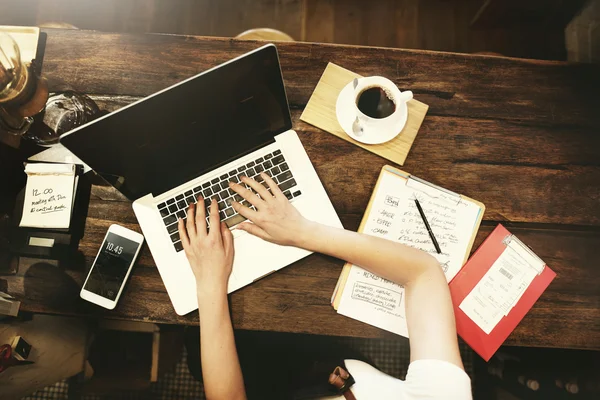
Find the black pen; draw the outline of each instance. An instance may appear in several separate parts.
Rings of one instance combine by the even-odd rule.
[[[415,203],[418,209],[420,215],[425,225],[431,239],[433,243],[438,254],[441,254],[441,250],[437,241],[432,231],[427,219],[421,206],[418,200],[419,199],[414,199]]]

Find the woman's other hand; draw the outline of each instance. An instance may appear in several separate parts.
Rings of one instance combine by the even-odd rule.
[[[203,197],[198,197],[198,206],[192,202],[188,210],[186,224],[180,218],[178,227],[184,250],[196,279],[198,294],[217,291],[226,293],[228,280],[232,270],[234,252],[233,237],[229,229],[220,220],[217,202],[213,199],[210,206],[210,230],[207,230],[206,218]]]

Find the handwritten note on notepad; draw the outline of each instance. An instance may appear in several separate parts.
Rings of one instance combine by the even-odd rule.
[[[69,164],[27,164],[25,170],[27,177],[27,182],[24,201],[23,215],[20,223],[20,227],[57,228],[68,228],[70,224],[76,182],[75,165]]]
[[[413,179],[401,176],[384,169],[363,228],[363,233],[384,238],[420,249],[431,254],[439,261],[448,281],[456,275],[465,261],[472,243],[473,232],[480,220],[479,215],[482,210],[480,205],[444,190]],[[403,287],[371,273],[357,266],[352,266],[345,284],[338,309],[339,313],[404,336],[408,337],[405,316],[405,299]],[[415,197],[419,201],[442,251],[441,255],[437,253],[414,201]]]

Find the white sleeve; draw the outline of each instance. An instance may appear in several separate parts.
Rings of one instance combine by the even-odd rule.
[[[464,370],[455,365],[448,362],[439,360],[426,359],[424,360],[416,360],[409,365],[408,371],[404,385],[404,397],[398,397],[408,400],[472,400],[471,382],[469,377]]]

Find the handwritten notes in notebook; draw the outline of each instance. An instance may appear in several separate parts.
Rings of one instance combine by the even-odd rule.
[[[460,304],[459,308],[487,334],[491,332],[503,317],[507,316],[520,299],[532,282],[534,278],[542,272],[545,266],[544,262],[530,252],[517,238],[513,237],[508,245],[479,282]]]
[[[20,223],[20,227],[57,228],[68,228],[70,223],[76,183],[75,164],[30,164],[26,165],[27,182],[24,201],[23,215]]]
[[[431,254],[439,261],[448,281],[456,275],[462,266],[470,249],[471,240],[481,209],[477,204],[432,186],[406,178],[388,171],[383,171],[378,187],[363,229],[363,233],[384,238],[426,251]],[[402,286],[373,274],[357,266],[352,266],[346,282],[338,309],[339,313],[403,336],[408,337],[405,315],[405,294]],[[419,201],[443,253],[438,255],[414,202],[415,197]],[[398,264],[397,268],[404,267]]]

